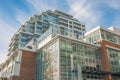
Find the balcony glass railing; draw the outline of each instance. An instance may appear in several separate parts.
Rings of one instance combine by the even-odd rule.
[[[59,34],[64,36],[67,37],[75,39],[79,39],[79,40],[83,38],[83,35],[79,33],[81,33],[81,31],[77,31],[77,32],[69,28],[64,27],[56,25],[53,26],[52,24],[49,29],[41,35],[39,39],[38,38],[38,42],[42,41],[43,40],[49,36],[49,35],[53,35],[51,36],[53,37]]]

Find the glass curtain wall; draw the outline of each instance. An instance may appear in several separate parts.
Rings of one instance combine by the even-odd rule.
[[[59,45],[59,43],[60,42],[56,41],[54,42],[53,42],[49,44],[44,47],[39,51],[38,51],[37,55],[36,66],[36,80],[59,80],[59,47],[58,49]]]
[[[88,70],[99,70],[99,71],[101,70],[101,66],[100,55],[97,48],[90,46],[80,43],[70,42],[72,41],[62,40],[61,38],[60,43],[60,74],[61,80],[80,80],[80,75],[82,72],[83,71],[87,69]],[[82,74],[81,78],[84,80],[89,79],[94,80],[98,79],[96,80],[102,80],[102,75],[89,74],[83,73],[85,74]]]
[[[39,51],[38,51],[37,55],[36,66],[36,80],[80,80],[80,77],[83,80],[89,79],[90,80],[103,80],[102,77],[102,75],[93,74],[89,73],[89,74],[84,71],[87,70],[95,71],[99,71],[103,70],[101,68],[100,54],[98,48],[98,47],[93,46],[78,42],[67,39],[60,38],[59,41],[53,41],[53,42],[48,44]]]
[[[109,61],[112,74],[113,73],[119,73],[120,71],[120,51],[114,49],[108,48],[108,53]],[[120,77],[114,76],[113,75],[113,80],[117,80],[120,79]]]
[[[120,44],[120,36],[107,31],[101,29],[101,35],[102,39],[104,39],[110,41],[114,43]]]
[[[99,44],[97,43],[100,38],[100,34],[99,30],[96,30],[96,31],[88,35],[87,34],[88,40],[89,42],[93,44]]]

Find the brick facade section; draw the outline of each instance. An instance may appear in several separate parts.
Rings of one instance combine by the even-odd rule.
[[[7,80],[7,78],[0,78],[0,80]]]
[[[101,50],[100,48],[101,53],[101,57],[102,65],[102,69],[105,71],[111,72],[110,67],[109,59],[108,59],[107,46],[109,46],[120,49],[120,45],[107,41],[104,40],[100,40],[99,42],[101,46]],[[104,78],[106,80],[113,80],[111,78],[111,74],[107,74],[109,75],[105,75]]]
[[[22,61],[20,71],[20,76],[16,77],[12,77],[12,80],[35,80],[35,71],[36,57],[36,53],[28,51],[22,51]]]

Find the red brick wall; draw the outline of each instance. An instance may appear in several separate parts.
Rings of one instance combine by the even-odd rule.
[[[22,61],[20,71],[20,76],[18,77],[13,77],[13,79],[11,80],[35,80],[35,71],[36,57],[36,53],[28,51],[22,51]]]
[[[120,50],[120,45],[116,44],[113,43],[108,41],[102,40],[99,42],[101,45],[101,55],[102,67],[104,71],[109,71],[110,73],[110,66],[108,56],[107,49],[107,45],[115,48],[119,48]],[[109,75],[105,75],[104,78],[106,80],[113,80],[111,78],[111,74],[107,74]]]
[[[0,80],[7,80],[7,78],[0,78]]]

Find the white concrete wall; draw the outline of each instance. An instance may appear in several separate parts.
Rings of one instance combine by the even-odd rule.
[[[6,78],[12,76],[19,76],[20,74],[19,75],[20,71],[21,59],[22,55],[22,51],[18,51],[18,53],[13,59],[11,56],[8,58],[12,58],[8,60],[8,61],[4,63],[3,62],[4,66],[0,72],[0,77],[5,77]],[[16,54],[16,53],[15,52],[15,54]]]
[[[120,35],[120,29],[116,27],[109,27],[108,29],[119,35]]]
[[[50,35],[44,39],[44,40],[39,43],[38,44],[38,49],[40,49],[42,47],[52,39],[52,34]]]
[[[13,75],[15,76],[19,76],[20,74],[20,62],[15,62],[14,65],[14,70]]]

